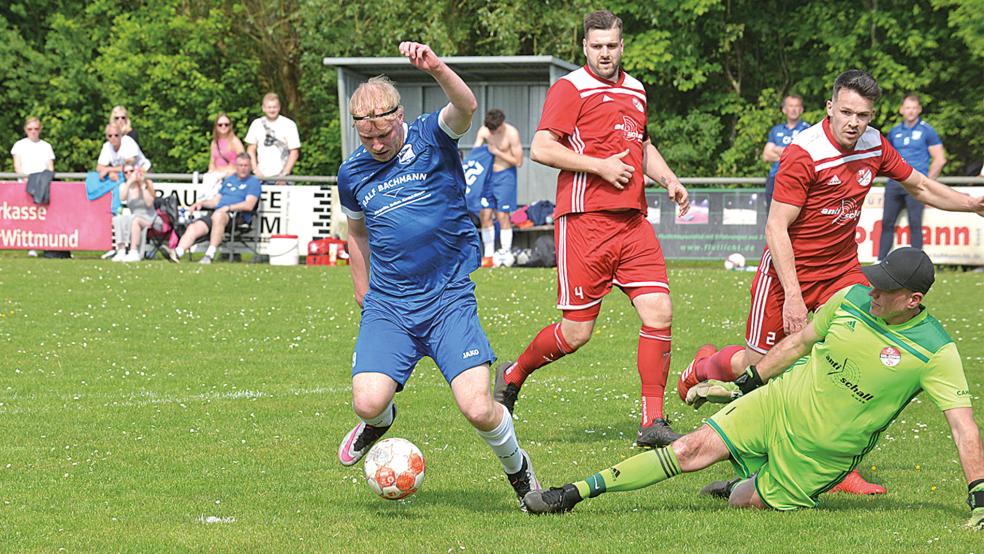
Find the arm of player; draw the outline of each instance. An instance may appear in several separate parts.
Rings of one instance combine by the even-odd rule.
[[[483,145],[485,141],[489,134],[488,128],[484,126],[480,127],[476,135],[476,138],[473,145],[473,148],[477,148]]]
[[[644,144],[643,155],[644,174],[655,181],[667,190],[669,198],[678,204],[679,208],[678,216],[683,216],[689,211],[690,205],[689,194],[687,190],[670,168],[658,150],[648,139]]]
[[[782,340],[763,357],[755,367],[762,382],[766,383],[772,378],[782,373],[800,358],[810,352],[815,343],[821,339],[812,322],[805,325],[805,327]]]
[[[500,151],[497,149],[492,153],[501,157],[509,163],[517,168],[521,166],[523,161],[523,151],[520,137],[518,131],[514,128],[510,126],[505,131],[507,136],[509,147],[508,151]]]
[[[929,179],[937,179],[940,175],[944,166],[947,162],[944,148],[942,144],[937,144],[928,147],[928,149],[931,159],[928,175]]]
[[[769,213],[766,228],[766,239],[777,274],[784,290],[783,321],[784,332],[788,335],[797,332],[805,326],[807,321],[807,311],[796,272],[794,255],[788,229],[800,214],[801,207],[773,200]]]
[[[629,182],[634,171],[633,167],[621,161],[627,154],[629,150],[601,159],[577,153],[562,144],[559,137],[549,130],[540,130],[535,133],[531,146],[530,156],[532,160],[554,168],[574,172],[585,172],[598,175],[620,190]]]
[[[974,212],[984,217],[984,196],[974,197],[957,191],[939,182],[924,175],[918,171],[913,170],[910,176],[901,183],[908,193],[921,202],[942,210],[958,212]]]
[[[974,508],[973,501],[975,492],[979,498],[984,499],[984,452],[979,429],[974,419],[972,408],[965,407],[946,410],[944,414],[950,427],[952,436],[957,449],[960,462],[970,487],[972,507],[972,516],[968,525],[984,531],[984,500]]]
[[[407,57],[414,66],[430,74],[438,83],[450,101],[448,105],[443,111],[442,117],[445,124],[453,131],[459,135],[464,134],[470,128],[472,117],[477,108],[477,101],[472,91],[456,73],[452,70],[426,45],[414,42],[402,42],[399,47],[401,54]]]
[[[762,157],[763,161],[767,163],[772,163],[779,161],[783,149],[772,142],[767,142],[763,148]]]
[[[369,288],[369,265],[370,253],[368,241],[368,233],[364,218],[355,219],[347,217],[349,238],[348,247],[350,256],[351,274],[353,282],[355,298],[358,304],[362,307],[364,298]]]

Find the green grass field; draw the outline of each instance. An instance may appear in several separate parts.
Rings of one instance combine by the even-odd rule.
[[[498,462],[456,410],[446,383],[429,359],[422,361],[399,400],[400,416],[389,436],[407,437],[422,449],[428,462],[427,480],[418,495],[394,503],[374,497],[363,481],[361,465],[345,469],[335,459],[338,441],[356,421],[350,406],[350,361],[359,318],[346,268],[282,268],[251,264],[173,265],[157,262],[128,265],[90,260],[35,260],[8,253],[0,262],[0,551],[243,551],[291,552],[684,551],[898,551],[983,552],[984,536],[967,530],[966,486],[945,421],[927,397],[916,398],[861,466],[866,476],[889,487],[889,495],[872,499],[828,494],[821,509],[788,513],[737,511],[695,493],[706,481],[729,476],[727,463],[634,493],[610,494],[582,503],[574,513],[559,517],[533,517],[520,513]],[[595,336],[584,349],[534,374],[517,406],[517,431],[545,485],[578,479],[638,451],[630,447],[638,421],[638,376],[634,365],[638,320],[624,296],[616,292],[605,302]],[[704,342],[735,343],[742,340],[751,273],[730,273],[715,268],[673,265],[674,356],[667,411],[677,430],[693,430],[711,411],[694,412],[675,397],[675,380],[696,348]],[[514,357],[541,327],[557,318],[552,270],[485,270],[475,273],[482,321],[500,357]],[[978,408],[984,380],[984,274],[941,273],[927,302],[959,344]]]

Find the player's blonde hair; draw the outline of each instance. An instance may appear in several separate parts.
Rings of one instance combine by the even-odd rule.
[[[400,103],[400,95],[394,84],[388,77],[380,75],[371,78],[356,89],[350,98],[349,107],[349,112],[357,122],[364,121],[370,122],[379,121],[395,121],[402,113],[402,107]]]

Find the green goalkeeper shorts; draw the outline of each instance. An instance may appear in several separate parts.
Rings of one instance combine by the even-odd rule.
[[[770,507],[777,510],[788,510],[818,506],[817,497],[841,481],[853,468],[853,457],[827,453],[805,452],[797,448],[795,430],[786,419],[778,392],[770,394],[776,387],[764,386],[728,404],[708,420],[708,424],[723,440],[730,452],[737,473],[744,478],[753,477],[759,497]]]

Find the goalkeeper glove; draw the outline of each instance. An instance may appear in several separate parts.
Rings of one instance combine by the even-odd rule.
[[[973,482],[968,486],[969,492],[967,503],[972,508],[972,514],[967,526],[977,530],[984,530],[984,479],[980,479]]]
[[[686,398],[686,403],[698,409],[707,402],[722,404],[726,404],[741,396],[742,392],[738,388],[735,383],[713,380],[709,380],[698,383],[689,389]]]
[[[764,383],[754,365],[750,365],[741,376],[740,376],[733,382],[740,389],[742,396],[765,384]]]

